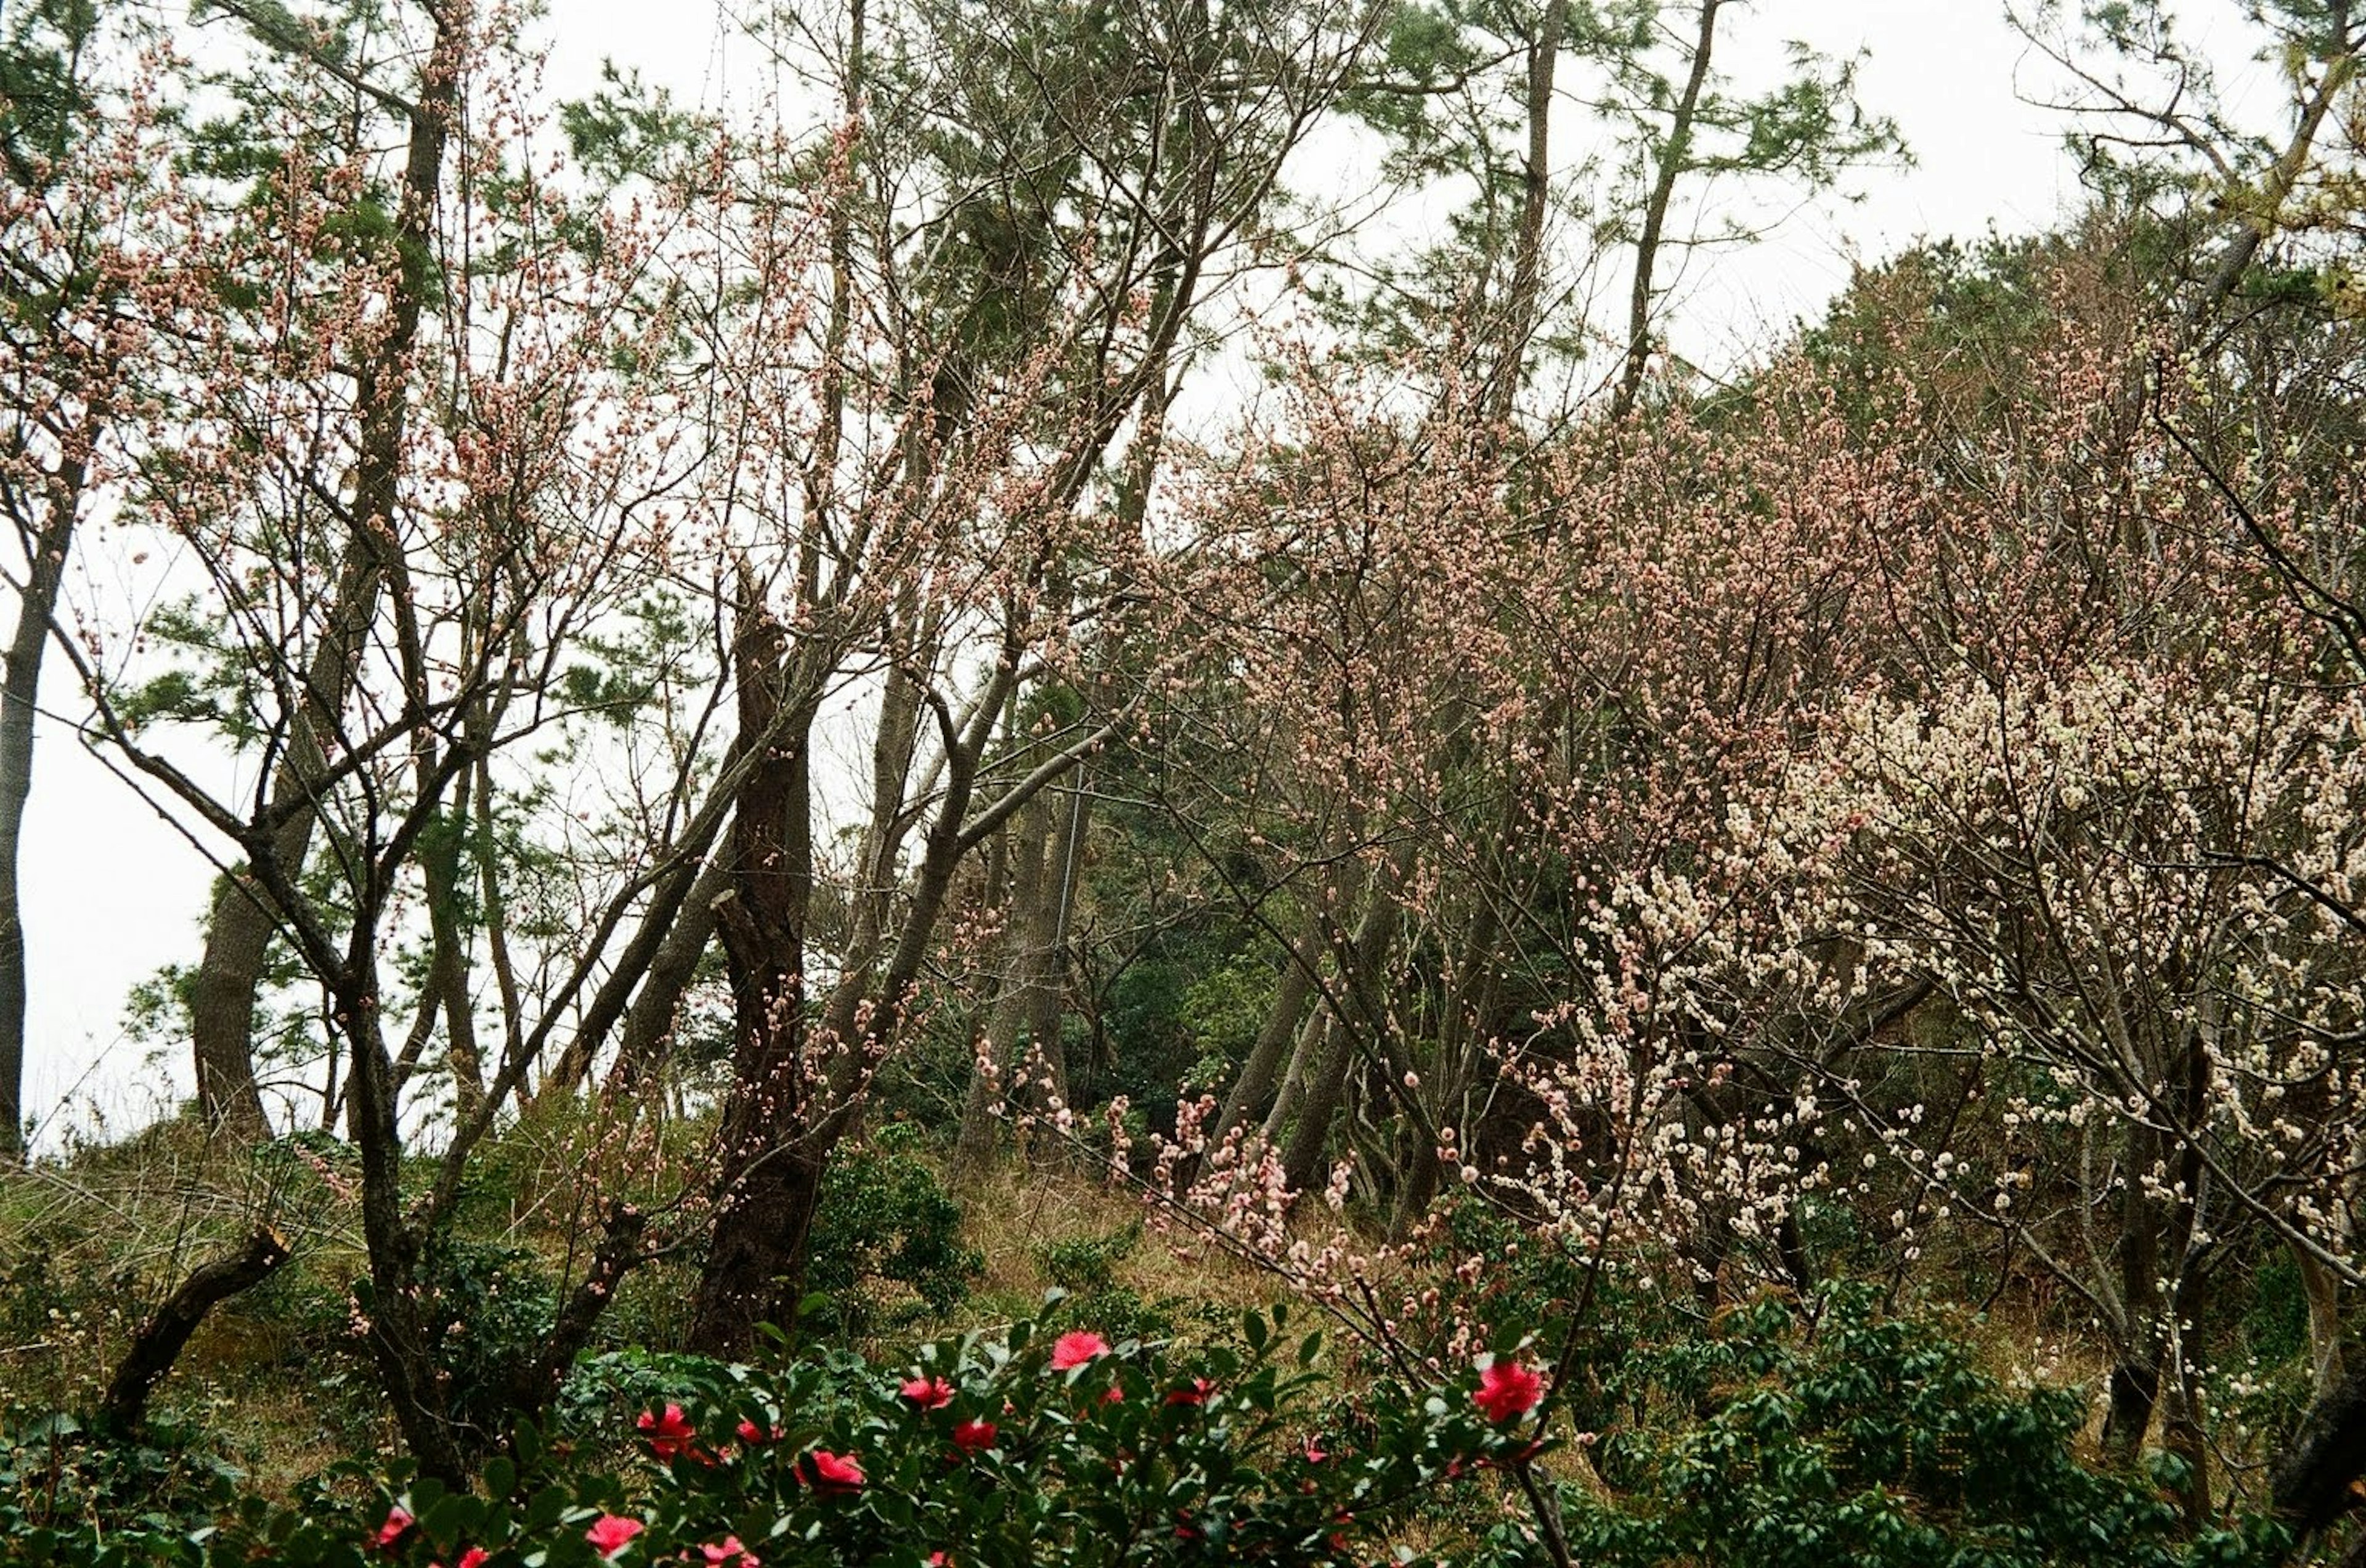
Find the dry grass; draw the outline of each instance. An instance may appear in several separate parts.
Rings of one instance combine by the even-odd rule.
[[[1045,1249],[1057,1244],[1108,1238],[1144,1225],[1141,1240],[1115,1265],[1113,1283],[1149,1301],[1188,1300],[1241,1312],[1290,1299],[1289,1289],[1271,1274],[1178,1233],[1166,1238],[1145,1228],[1146,1211],[1136,1198],[1078,1177],[1053,1172],[1011,1173],[979,1183],[960,1194],[964,1207],[963,1239],[986,1256],[987,1271],[977,1291],[981,1299],[1016,1311],[1031,1310],[1055,1283],[1042,1266]]]

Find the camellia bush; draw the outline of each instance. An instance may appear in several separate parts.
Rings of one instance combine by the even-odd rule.
[[[1054,1336],[1031,1325],[922,1345],[906,1366],[876,1367],[846,1351],[824,1351],[773,1371],[670,1357],[661,1367],[677,1387],[602,1438],[563,1438],[524,1427],[468,1493],[400,1474],[291,1510],[254,1504],[216,1528],[116,1534],[34,1529],[0,1546],[0,1562],[208,1565],[260,1562],[366,1568],[583,1568],[686,1562],[723,1568],[871,1563],[934,1568],[1232,1562],[1314,1565],[1436,1561],[1398,1544],[1414,1516],[1462,1562],[1527,1561],[1523,1524],[1495,1503],[1545,1449],[1530,1421],[1543,1380],[1512,1346],[1432,1389],[1371,1385],[1351,1404],[1326,1403],[1318,1335],[1290,1335],[1285,1308],[1245,1316],[1236,1336],[1189,1351],[1076,1330]]]
[[[2090,1469],[2073,1450],[2087,1403],[2076,1388],[2001,1386],[1965,1347],[1910,1316],[1883,1314],[1869,1287],[1835,1286],[1803,1303],[1774,1294],[1724,1314],[1706,1330],[1638,1351],[1618,1370],[1608,1391],[1630,1416],[1592,1451],[1608,1494],[1572,1501],[1568,1535],[1572,1559],[1592,1568],[1672,1568],[1702,1563],[1747,1563],[1759,1568],[2262,1568],[2286,1560],[2287,1534],[2275,1521],[2257,1517],[2196,1530],[2186,1528],[2174,1497],[2184,1479],[2176,1458],[2155,1453],[2150,1476]]]

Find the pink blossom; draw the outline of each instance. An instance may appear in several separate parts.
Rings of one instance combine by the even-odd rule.
[[[1511,1421],[1534,1407],[1541,1396],[1543,1385],[1541,1377],[1533,1370],[1508,1359],[1494,1359],[1482,1373],[1479,1386],[1471,1398],[1490,1421],[1500,1425]]]
[[[1054,1371],[1065,1371],[1086,1364],[1095,1359],[1109,1353],[1110,1348],[1099,1335],[1087,1331],[1074,1331],[1062,1336],[1055,1343],[1050,1365]]]
[[[914,1377],[903,1383],[900,1390],[900,1396],[922,1410],[942,1409],[952,1402],[955,1391],[942,1377]]]
[[[603,1557],[614,1558],[646,1528],[640,1520],[627,1517],[603,1514],[585,1531],[585,1538]]]
[[[391,1547],[414,1522],[412,1516],[399,1504],[390,1508],[386,1519],[374,1537],[372,1544],[377,1548],[382,1550]]]
[[[855,1458],[851,1455],[839,1455],[817,1448],[806,1457],[800,1471],[818,1491],[851,1491],[860,1489],[865,1483],[865,1476]]]

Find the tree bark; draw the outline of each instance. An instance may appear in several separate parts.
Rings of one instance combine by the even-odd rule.
[[[1314,987],[1314,972],[1323,956],[1319,916],[1310,915],[1306,929],[1288,949],[1273,998],[1252,1050],[1208,1135],[1211,1142],[1221,1142],[1231,1131],[1256,1117],[1273,1097],[1285,1050],[1296,1039]]]
[[[189,1339],[215,1305],[260,1283],[287,1260],[290,1249],[278,1233],[267,1225],[258,1228],[237,1252],[221,1257],[195,1269],[139,1330],[104,1394],[99,1410],[105,1421],[118,1430],[130,1431],[140,1427],[153,1390],[173,1367]]]
[[[1668,138],[1662,145],[1636,249],[1634,274],[1631,284],[1626,358],[1611,405],[1611,416],[1617,420],[1630,412],[1639,392],[1650,356],[1650,329],[1656,267],[1674,186],[1684,172],[1696,117],[1710,69],[1718,14],[1727,0],[1698,0],[1697,29],[1687,77],[1673,113]]]
[[[1050,799],[1042,795],[1019,812],[1008,861],[1010,889],[996,994],[988,1012],[963,1106],[955,1148],[955,1173],[965,1181],[982,1176],[994,1162],[999,1121],[992,1107],[1011,1094],[1011,1076],[1031,1010],[1031,974],[1044,923],[1044,886],[1051,850]]]
[[[1323,1048],[1311,1060],[1312,1073],[1300,1098],[1298,1119],[1284,1155],[1285,1176],[1291,1190],[1304,1190],[1315,1183],[1332,1122],[1343,1098],[1347,1075],[1354,1059],[1358,1021],[1339,1015],[1338,1003],[1355,1001],[1366,1026],[1378,1027],[1380,971],[1395,939],[1401,917],[1401,908],[1383,884],[1370,888],[1369,900],[1342,962],[1338,996],[1328,1014]]]
[[[2188,323],[2198,328],[2211,321],[2229,300],[2258,253],[2281,224],[2285,206],[2308,165],[2314,143],[2340,95],[2357,73],[2356,54],[2345,51],[2326,61],[2324,76],[2303,103],[2302,113],[2284,149],[2270,167],[2256,211],[2246,214],[2240,229],[2228,242],[2215,267],[2188,310]],[[2347,23],[2343,23],[2343,44],[2347,46]]]
[[[733,1083],[717,1135],[716,1214],[710,1252],[695,1294],[691,1346],[704,1353],[725,1357],[743,1350],[763,1321],[794,1327],[807,1235],[818,1192],[820,1161],[810,1145],[812,1106],[828,1091],[827,1082],[807,1060],[802,969],[813,882],[806,712],[790,710],[785,629],[760,601],[756,585],[743,579],[735,650],[739,731],[749,745],[763,748],[738,796],[728,848],[730,887],[715,906],[734,998]]]
[[[318,811],[314,782],[341,729],[342,716],[383,592],[407,454],[410,363],[434,276],[431,262],[433,229],[456,97],[464,28],[456,12],[437,12],[434,43],[411,108],[394,242],[400,261],[389,303],[388,331],[355,376],[355,406],[360,412],[349,538],[318,646],[271,784],[268,810],[281,822],[269,841],[270,853],[291,880],[300,872]],[[255,1081],[253,1054],[254,1016],[264,960],[278,918],[252,874],[224,878],[214,892],[205,948],[191,987],[190,1019],[201,1116],[217,1142],[235,1145],[269,1136],[269,1125]],[[276,48],[303,48],[274,32],[264,34]]]
[[[627,1094],[660,1072],[672,1045],[681,1003],[718,928],[715,903],[729,892],[727,868],[718,860],[701,868],[625,1018],[617,1053],[602,1092],[609,1096]]]
[[[2298,1541],[2327,1528],[2355,1508],[2358,1499],[2350,1484],[2366,1472],[2366,1371],[2349,1371],[2311,1402],[2293,1435],[2270,1467],[2271,1501],[2276,1513],[2293,1528]]]
[[[87,470],[78,457],[68,457],[52,477],[41,529],[28,544],[27,579],[0,678],[0,1161],[22,1154],[24,1123],[22,1087],[28,987],[18,874],[24,816],[29,797],[39,674]]]
[[[1500,424],[1509,423],[1525,375],[1526,355],[1540,313],[1543,241],[1549,203],[1549,127],[1557,63],[1568,22],[1569,0],[1550,0],[1528,51],[1526,108],[1527,133],[1521,206],[1501,354],[1491,389],[1491,416]]]

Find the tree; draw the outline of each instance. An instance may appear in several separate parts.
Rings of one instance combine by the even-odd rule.
[[[833,238],[833,302],[860,276],[900,309],[868,334],[848,329],[842,302],[822,319],[826,413],[800,481],[756,488],[760,595],[778,585],[785,608],[751,610],[744,626],[821,629],[783,647],[772,721],[778,782],[739,803],[747,847],[761,844],[771,912],[727,942],[741,1020],[717,1159],[717,1224],[699,1301],[697,1343],[718,1352],[743,1346],[757,1322],[788,1315],[828,1152],[857,1122],[868,1079],[906,1026],[960,866],[1037,796],[1134,725],[1139,687],[994,756],[999,719],[1038,682],[1100,692],[1080,627],[1130,613],[1142,591],[1146,544],[1139,532],[1107,526],[1151,486],[1163,423],[1204,303],[1234,270],[1254,264],[1283,159],[1335,96],[1363,41],[1352,23],[1322,8],[1159,6],[1128,15],[946,6],[883,16],[851,10],[835,70],[845,118],[838,145],[859,194],[858,220]],[[825,991],[803,999],[813,969],[811,748],[826,695],[866,662],[878,675],[869,783]],[[938,210],[898,206],[908,188],[962,193]],[[1126,477],[1114,491],[1101,477],[1112,457]]]
[[[50,0],[9,13],[0,55],[0,341],[6,348],[5,411],[0,417],[0,512],[11,525],[23,563],[12,583],[17,606],[0,677],[0,1160],[21,1153],[25,1122],[22,1095],[27,996],[24,927],[17,871],[32,771],[41,670],[66,565],[95,494],[105,486],[109,437],[142,327],[141,281],[159,191],[152,178],[153,84],[107,79],[118,51],[111,33],[138,30],[127,16],[82,0]]]

